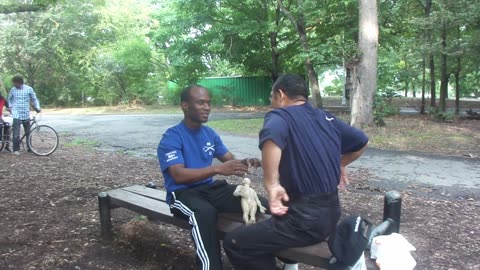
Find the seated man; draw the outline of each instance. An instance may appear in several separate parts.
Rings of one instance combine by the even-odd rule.
[[[228,176],[232,175],[243,176],[248,170],[247,163],[257,167],[261,165],[259,159],[238,160],[229,152],[218,135],[210,128],[202,125],[208,121],[210,110],[210,95],[204,87],[197,85],[192,85],[184,89],[181,94],[181,106],[184,113],[184,120],[177,125],[167,130],[160,142],[157,154],[168,194],[167,200],[174,215],[187,218],[192,226],[192,235],[196,248],[199,269],[222,269],[221,251],[216,229],[217,213],[228,212],[242,213],[240,198],[232,196],[237,186],[228,184],[225,180],[213,180],[212,176],[219,175]],[[223,163],[216,165],[211,165],[214,157]],[[263,200],[263,205],[267,205],[266,200]]]
[[[272,88],[271,99],[274,110],[266,114],[263,128],[260,133],[259,147],[262,151],[265,188],[268,194],[271,218],[249,226],[240,228],[226,234],[224,241],[224,248],[235,269],[242,270],[275,270],[275,258],[273,253],[283,249],[310,245],[323,241],[333,232],[340,216],[340,207],[337,187],[341,179],[346,179],[345,166],[357,159],[365,149],[368,139],[362,131],[351,127],[325,111],[313,108],[307,101],[308,89],[304,79],[295,75],[283,75],[277,79]]]

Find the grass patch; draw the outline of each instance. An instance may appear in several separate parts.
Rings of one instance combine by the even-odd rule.
[[[263,125],[263,119],[237,119],[235,120],[224,120],[212,121],[208,123],[208,127],[209,126],[216,130],[235,134],[239,135],[254,136],[258,136],[259,133]]]
[[[181,114],[182,112],[180,106],[168,106],[153,105],[149,106],[103,106],[95,107],[73,108],[52,108],[44,109],[45,113],[51,114],[72,115],[95,114]]]
[[[84,146],[93,147],[99,144],[95,141],[90,139],[82,138],[76,138],[64,144],[67,147]]]
[[[408,151],[413,151],[444,155],[463,156],[471,154],[476,157],[480,156],[480,126],[478,121],[461,120],[450,123],[436,122],[431,120],[426,116],[393,116],[385,119],[387,126],[364,129],[370,139],[369,147],[387,150]],[[263,119],[239,119],[237,120],[229,120],[211,121],[208,125],[216,130],[244,136],[257,136],[263,125]],[[337,115],[341,120],[348,121],[348,115]]]

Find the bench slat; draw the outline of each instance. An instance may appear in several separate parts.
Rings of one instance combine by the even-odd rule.
[[[169,206],[163,202],[136,194],[120,189],[116,189],[108,192],[111,208],[122,207],[133,211],[151,218],[156,220],[174,225],[186,229],[191,228],[187,221],[174,217],[170,212]]]
[[[166,197],[167,193],[165,191],[146,187],[145,186],[137,185],[132,185],[134,186],[124,187],[120,189],[127,191],[147,197],[153,199],[161,201],[166,202]]]

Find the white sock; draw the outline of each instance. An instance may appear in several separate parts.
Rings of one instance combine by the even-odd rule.
[[[284,270],[298,270],[298,264],[289,264],[285,263],[283,269]]]

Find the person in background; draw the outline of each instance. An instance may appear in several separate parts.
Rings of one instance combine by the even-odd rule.
[[[10,123],[4,121],[3,116],[3,109],[5,108],[9,109],[8,102],[0,92],[0,136],[3,136],[2,139],[7,141],[9,140],[8,136],[10,127]],[[5,147],[5,151],[6,149],[9,153],[11,151],[8,142]]]
[[[33,103],[35,111],[38,113],[41,112],[40,104],[34,91],[33,88],[25,84],[23,78],[20,76],[16,76],[11,80],[14,86],[11,90],[8,97],[9,109],[11,111],[13,119],[13,154],[18,155],[20,148],[20,126],[23,125],[24,130],[27,135],[30,129],[30,103]],[[29,148],[27,152],[32,152]]]
[[[277,79],[272,88],[271,99],[274,110],[266,114],[263,128],[259,136],[259,147],[262,151],[262,160],[264,172],[264,186],[267,191],[272,218],[227,233],[224,240],[224,250],[236,270],[276,270],[275,252],[287,248],[307,246],[323,241],[333,232],[340,216],[340,205],[338,195],[338,186],[346,181],[345,167],[361,156],[368,143],[368,138],[361,130],[351,127],[324,110],[313,108],[308,102],[308,88],[304,79],[296,75],[283,75]],[[291,263],[283,269],[298,269],[297,264]]]

